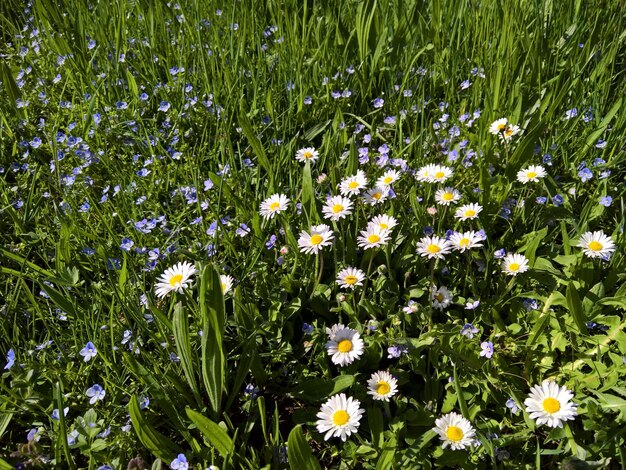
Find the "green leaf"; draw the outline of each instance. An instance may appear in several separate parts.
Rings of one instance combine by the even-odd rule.
[[[186,408],[187,415],[198,428],[214,448],[225,458],[234,452],[234,444],[232,440],[224,430],[217,424],[205,416],[189,408]]]
[[[467,406],[458,375],[456,365],[453,369],[454,386],[456,391],[459,407],[463,416],[467,419],[470,419],[469,411]]]
[[[168,462],[173,460],[179,453],[184,452],[179,447],[162,434],[153,428],[144,417],[139,407],[137,396],[133,395],[129,404],[129,411],[133,427],[139,440],[147,450],[155,456]]]
[[[314,456],[308,443],[305,438],[300,425],[297,425],[289,434],[287,446],[288,460],[291,469],[298,470],[321,470],[321,467],[318,461]]]
[[[547,234],[549,228],[545,227],[538,231],[533,232],[528,235],[529,241],[526,246],[524,254],[529,261],[530,268],[533,268],[535,260],[536,251],[538,247],[541,242]]]
[[[67,437],[67,430],[64,413],[61,411],[59,414],[59,434],[57,444],[61,446],[66,459],[66,463],[70,469],[75,468],[73,460],[70,453]],[[63,391],[61,383],[57,382],[55,385],[54,392],[56,404],[59,410],[64,410]]]
[[[374,406],[368,408],[367,414],[367,418],[371,434],[371,438],[372,444],[376,449],[379,449],[382,443],[383,439],[383,419],[382,412],[379,407]]]
[[[385,444],[382,451],[379,459],[376,466],[376,470],[386,470],[391,468],[394,460],[396,449],[396,441],[394,437],[391,437]]]
[[[352,386],[355,380],[355,377],[351,375],[341,375],[332,380],[317,378],[309,380],[296,387],[292,393],[299,398],[310,401],[317,402],[332,395],[334,395]]]
[[[273,193],[273,182],[274,174],[272,170],[270,162],[267,157],[261,142],[256,135],[248,118],[244,110],[239,112],[239,123],[245,136],[257,157],[259,165],[265,170],[269,179],[269,191]]]
[[[570,281],[567,287],[566,291],[566,295],[567,305],[570,312],[578,329],[581,334],[587,334],[586,319],[583,310],[583,306],[573,281]]]
[[[188,320],[186,314],[183,310],[181,302],[179,302],[174,306],[173,323],[173,332],[180,363],[188,383],[198,403],[202,403],[200,396],[199,390],[194,371],[194,366],[191,349]]]
[[[318,215],[316,209],[315,199],[312,181],[310,160],[305,163],[302,175],[302,207],[309,225],[313,225],[317,223],[318,219]]]

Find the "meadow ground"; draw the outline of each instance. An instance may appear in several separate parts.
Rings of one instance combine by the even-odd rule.
[[[177,469],[605,468],[626,468],[626,261],[624,251],[626,18],[622,1],[513,1],[435,0],[295,1],[7,0],[0,9],[0,468]]]

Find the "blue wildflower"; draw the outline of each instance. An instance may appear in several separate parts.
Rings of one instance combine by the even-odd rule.
[[[92,359],[97,356],[97,350],[94,344],[90,341],[85,345],[84,349],[83,347],[79,353],[79,354],[84,357],[84,362],[88,362]]]
[[[12,368],[15,362],[15,354],[13,349],[9,349],[6,356],[7,360],[7,364],[5,365],[4,370],[8,370]]]
[[[89,388],[86,392],[86,396],[90,398],[89,403],[93,405],[99,400],[103,400],[106,394],[105,390],[98,384],[94,384],[93,386]]]
[[[491,358],[493,355],[494,351],[494,347],[492,342],[482,342],[481,345],[482,350],[480,354],[481,357]]]

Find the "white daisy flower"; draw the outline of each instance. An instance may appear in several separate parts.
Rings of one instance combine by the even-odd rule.
[[[383,187],[388,187],[399,179],[401,175],[399,171],[391,169],[393,170],[388,170],[376,181],[376,186]]]
[[[374,205],[384,202],[387,198],[389,193],[389,187],[382,187],[376,186],[376,187],[369,189],[365,194],[363,198],[364,202],[373,206]]]
[[[327,440],[333,437],[339,437],[345,442],[348,436],[357,432],[360,420],[366,410],[359,408],[360,402],[342,393],[329,398],[322,406],[320,410],[317,414],[318,420],[315,424],[319,433],[326,433],[323,439]]]
[[[474,203],[470,203],[459,207],[455,213],[455,218],[462,220],[469,220],[477,218],[479,213],[482,211],[482,207],[478,204]]]
[[[525,184],[529,182],[538,182],[540,178],[546,177],[547,173],[543,167],[539,165],[532,165],[527,168],[517,172],[517,180],[522,183]]]
[[[433,303],[433,307],[437,309],[442,310],[448,307],[452,302],[453,296],[451,292],[444,286],[437,288],[436,286],[432,286],[431,291],[431,300]]]
[[[323,247],[331,245],[334,238],[333,232],[330,227],[324,224],[321,224],[316,226],[312,226],[309,233],[302,231],[298,240],[298,245],[301,251],[308,254],[317,254]]]
[[[234,281],[233,277],[229,275],[220,275],[220,284],[223,295],[226,295],[232,288]]]
[[[433,429],[439,436],[444,449],[449,446],[453,450],[461,450],[475,443],[476,432],[469,421],[461,415],[454,412],[450,412],[435,421],[436,426]]]
[[[181,262],[166,270],[158,279],[155,289],[156,296],[161,298],[173,291],[180,293],[185,289],[188,288],[191,281],[191,277],[197,272],[193,264],[186,262]]]
[[[506,130],[508,122],[508,118],[502,118],[495,121],[490,125],[489,132],[494,135],[497,135],[502,133]]]
[[[336,282],[342,288],[348,288],[353,289],[357,286],[363,285],[363,281],[366,277],[364,272],[357,268],[352,267],[348,267],[338,272]]]
[[[339,366],[345,366],[351,364],[354,360],[359,358],[364,353],[364,343],[360,336],[359,332],[353,329],[346,327],[342,324],[337,324],[330,329],[326,329],[329,339],[325,346],[327,350],[328,355],[332,356],[331,359],[333,363]]]
[[[538,426],[545,424],[553,428],[557,427],[562,428],[564,421],[573,420],[577,415],[577,405],[570,400],[573,398],[573,393],[564,386],[560,388],[555,382],[546,380],[540,385],[532,386],[529,396],[524,402],[526,410],[529,414],[531,419],[535,420]]]
[[[596,231],[594,232],[586,232],[582,234],[577,246],[583,248],[583,253],[592,258],[600,257],[607,258],[615,251],[615,244],[612,239],[601,231]]]
[[[387,244],[390,238],[389,231],[373,225],[368,225],[366,230],[360,232],[360,236],[357,237],[357,242],[358,246],[364,249],[374,248],[385,245]]]
[[[484,239],[478,235],[473,231],[468,231],[463,233],[457,232],[450,236],[449,241],[453,246],[455,250],[462,252],[474,248],[481,247],[483,246],[481,242]]]
[[[368,229],[372,227],[376,227],[382,230],[386,230],[391,231],[398,223],[396,219],[392,216],[384,214],[382,215],[378,215],[371,219],[368,223]]]
[[[361,190],[365,188],[368,182],[365,174],[362,170],[358,170],[356,174],[348,177],[343,180],[339,185],[340,193],[345,196],[358,195]]]
[[[319,152],[313,147],[308,147],[300,149],[296,152],[296,160],[302,162],[310,161],[313,162],[319,158]]]
[[[461,198],[461,193],[454,188],[450,187],[445,187],[445,188],[437,190],[435,194],[435,200],[438,204],[447,206],[449,204],[458,202]]]
[[[445,254],[449,254],[452,248],[451,243],[444,238],[441,238],[437,236],[431,236],[433,237],[425,236],[417,243],[417,253],[429,259],[443,259]]]
[[[502,268],[504,272],[508,275],[512,275],[514,276],[520,273],[526,272],[529,268],[528,263],[528,259],[524,255],[515,253],[516,254],[509,254],[503,259]]]
[[[506,142],[510,141],[513,136],[517,135],[520,131],[520,127],[517,125],[507,125],[504,131],[499,136],[502,141]]]
[[[285,194],[275,194],[264,200],[260,205],[260,215],[264,217],[266,220],[273,218],[275,214],[282,212],[287,209],[288,205],[290,201]]]
[[[418,169],[415,177],[418,181],[423,182],[431,182],[437,166],[433,164],[428,164]]]
[[[453,172],[452,168],[446,166],[440,165],[435,165],[432,174],[430,182],[434,182],[443,183],[452,176]]]
[[[397,392],[397,379],[388,372],[386,371],[379,371],[374,373],[373,373],[367,383],[368,385],[368,389],[367,394],[371,395],[374,400],[389,401],[390,397],[394,396]]]
[[[338,196],[335,196],[328,198],[325,204],[322,209],[323,214],[324,212],[324,217],[333,221],[337,221],[351,214],[353,205],[352,201],[346,197]]]

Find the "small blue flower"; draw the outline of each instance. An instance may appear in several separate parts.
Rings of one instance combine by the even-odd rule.
[[[9,349],[6,356],[7,360],[7,364],[5,365],[4,370],[8,370],[12,367],[13,367],[15,360],[15,354],[13,349]]]
[[[393,345],[387,348],[388,355],[387,358],[391,359],[392,358],[398,358],[402,356],[404,354],[408,354],[408,347],[404,345]]]
[[[303,323],[302,328],[303,333],[309,335],[313,333],[315,329],[313,326],[307,323]]]
[[[513,398],[509,398],[506,403],[506,407],[510,409],[513,414],[515,415],[519,414],[520,410],[515,401]]]
[[[134,243],[131,239],[127,238],[123,238],[121,243],[120,248],[121,249],[124,251],[129,252],[132,247],[134,244]]]
[[[536,198],[536,203],[539,204],[545,204],[547,202],[547,198],[542,196]]]
[[[481,357],[491,358],[493,355],[494,351],[494,347],[492,342],[482,342],[481,345],[482,350],[480,354]]]
[[[188,470],[189,468],[189,464],[184,454],[178,454],[177,458],[173,460],[170,464],[170,468],[176,470]]]
[[[277,239],[276,235],[271,235],[269,239],[266,243],[265,245],[268,250],[273,248],[275,246]]]
[[[470,323],[466,323],[462,328],[460,332],[461,335],[465,336],[470,339],[472,339],[474,335],[475,334],[479,331],[475,326]]]
[[[593,178],[593,174],[591,170],[590,169],[585,167],[581,169],[578,173],[578,177],[580,178],[582,182],[585,182]]]
[[[607,207],[610,207],[612,203],[613,200],[611,196],[605,196],[601,198],[600,199],[600,205]]]
[[[374,108],[378,109],[383,107],[384,105],[384,99],[380,98],[376,98],[375,100],[374,98],[373,104]]]
[[[92,342],[88,342],[85,346],[79,353],[80,355],[84,357],[84,362],[88,362],[97,355],[97,350],[95,346]]]
[[[239,235],[240,237],[244,237],[250,232],[250,228],[246,225],[247,224],[241,223],[239,227],[238,229],[237,227],[236,234]]]
[[[506,255],[506,251],[503,247],[502,249],[499,249],[494,252],[494,257],[497,259],[501,259],[505,257]]]
[[[51,418],[55,420],[60,420],[59,409],[55,409],[52,411]],[[63,411],[63,415],[66,417],[69,411],[69,407],[65,407]]]
[[[480,304],[480,300],[476,300],[476,301],[469,300],[464,308],[464,309],[469,310],[473,310],[477,308]]]
[[[106,394],[105,390],[98,384],[94,384],[93,386],[89,388],[86,392],[86,396],[90,398],[89,403],[93,405],[99,400],[103,400]]]
[[[552,200],[553,204],[558,207],[564,203],[564,200],[562,196],[558,194],[552,198]]]
[[[167,112],[170,108],[170,103],[166,101],[161,101],[159,106],[158,111]]]

